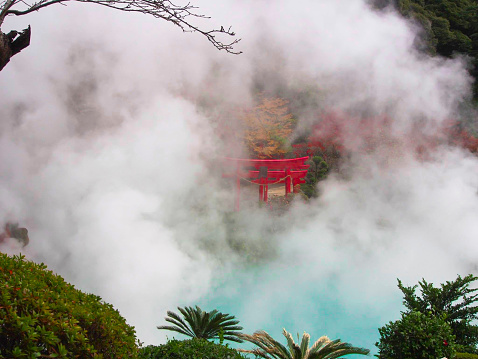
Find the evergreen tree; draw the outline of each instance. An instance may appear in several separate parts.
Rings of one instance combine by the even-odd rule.
[[[432,283],[428,283],[424,279],[416,285],[411,287],[405,287],[399,279],[398,286],[404,295],[404,304],[409,312],[415,311],[443,318],[450,326],[456,338],[456,344],[459,345],[459,351],[477,352],[478,338],[478,326],[473,324],[474,320],[478,319],[478,306],[474,305],[478,300],[477,288],[470,288],[470,285],[478,278],[471,274],[464,277],[458,276],[456,280],[452,281],[448,281],[439,287],[434,287]],[[419,286],[421,294],[419,296],[415,292]]]

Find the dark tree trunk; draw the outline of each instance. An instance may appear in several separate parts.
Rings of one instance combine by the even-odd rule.
[[[0,32],[0,71],[2,70],[9,61],[12,55],[10,54],[12,53],[7,36],[7,35],[2,32]]]
[[[30,40],[31,31],[30,26],[19,34],[15,31],[11,31],[10,33],[6,34],[0,31],[0,72],[10,60],[11,57],[18,53],[25,48],[29,46]]]

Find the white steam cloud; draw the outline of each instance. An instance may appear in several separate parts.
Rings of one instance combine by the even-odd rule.
[[[8,19],[5,26],[20,28],[32,24],[33,42],[0,73],[0,220],[16,220],[29,229],[31,244],[23,250],[29,259],[42,261],[79,288],[99,295],[116,307],[137,330],[138,338],[148,344],[164,342],[166,333],[156,330],[168,309],[199,303],[208,310],[213,306],[237,316],[248,332],[263,328],[278,336],[283,325],[291,332],[307,330],[315,337],[325,334],[373,349],[378,327],[399,315],[400,297],[396,284],[397,276],[410,285],[423,277],[437,283],[476,271],[478,224],[478,159],[462,150],[440,146],[426,160],[418,159],[408,147],[410,130],[432,135],[446,119],[457,118],[460,105],[469,95],[470,82],[463,59],[448,60],[428,57],[415,51],[416,29],[392,11],[376,13],[362,0],[291,1],[242,1],[198,2],[201,11],[212,16],[204,25],[231,24],[242,40],[237,47],[245,53],[239,56],[220,53],[198,34],[184,34],[169,23],[83,4],[47,8],[26,18]],[[231,243],[226,213],[234,206],[231,186],[211,165],[225,153],[208,115],[223,106],[248,104],[258,90],[308,99],[295,108],[301,129],[307,129],[319,111],[331,109],[356,114],[385,115],[392,119],[394,145],[369,153],[356,152],[349,161],[347,179],[333,175],[321,184],[322,197],[308,204],[296,203],[286,216],[274,219],[264,210],[243,211],[236,219],[236,242]],[[348,142],[358,139],[351,119]],[[206,110],[199,100],[210,100]]]

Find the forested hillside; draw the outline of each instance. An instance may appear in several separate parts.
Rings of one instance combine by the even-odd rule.
[[[399,11],[402,15],[411,19],[421,26],[423,30],[423,34],[418,45],[422,50],[434,55],[436,54],[447,57],[452,57],[458,54],[469,56],[471,58],[470,65],[471,65],[470,72],[475,79],[474,88],[474,95],[475,101],[478,97],[478,85],[476,81],[478,77],[478,0],[390,0],[392,1],[375,0],[374,5],[379,8],[384,8],[392,3]]]

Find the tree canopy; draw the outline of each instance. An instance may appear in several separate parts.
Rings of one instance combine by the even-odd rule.
[[[404,286],[402,282],[398,279],[398,286],[403,294],[403,303],[407,310],[402,313],[401,319],[391,322],[379,329],[380,339],[376,344],[379,350],[379,358],[387,359],[404,358],[432,359],[444,357],[454,357],[455,351],[469,353],[477,353],[478,337],[478,326],[473,324],[478,317],[478,307],[474,305],[478,300],[477,288],[470,288],[471,284],[478,279],[471,274],[462,278],[459,274],[455,281],[448,281],[437,287],[423,279],[415,286]],[[421,293],[415,293],[418,287]]]
[[[287,106],[289,101],[280,98],[266,97],[261,96],[259,104],[251,109],[247,109],[242,111],[241,117],[245,125],[244,142],[250,154],[256,158],[281,158],[286,154],[289,149],[288,144],[289,137],[292,133],[295,121]]]
[[[380,341],[376,343],[379,351],[378,358],[383,359],[422,359],[453,358],[455,353],[454,337],[451,329],[449,325],[443,318],[415,311],[402,313],[401,319],[391,322],[379,329],[380,337]]]
[[[478,84],[476,81],[478,78],[478,1],[474,0],[396,0],[396,5],[400,13],[404,16],[412,19],[421,25],[424,31],[423,44],[426,50],[432,54],[436,54],[447,57],[451,57],[457,54],[462,54],[470,57],[471,61],[471,66],[470,73],[475,79],[474,92],[475,90],[475,97],[478,96]]]
[[[471,274],[464,277],[458,276],[456,280],[452,281],[448,281],[439,287],[435,287],[423,279],[417,285],[409,287],[404,286],[399,279],[398,285],[404,296],[404,304],[408,311],[416,311],[426,314],[430,313],[435,316],[442,317],[451,327],[456,338],[456,343],[462,347],[466,351],[476,351],[478,343],[478,326],[474,325],[473,321],[478,319],[478,306],[474,305],[478,300],[477,288],[470,288],[470,284],[478,279]],[[419,296],[415,292],[419,286],[420,292]]]

